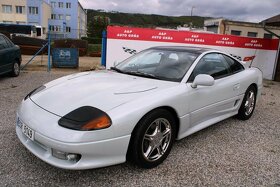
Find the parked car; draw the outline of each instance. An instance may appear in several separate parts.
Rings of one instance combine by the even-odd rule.
[[[247,120],[252,116],[257,98],[261,95],[262,83],[262,72],[256,68],[246,68],[242,63],[225,53],[211,49],[184,47],[155,47],[143,51],[131,57],[108,70],[101,71],[80,73],[64,77],[43,85],[29,93],[22,102],[17,112],[17,118],[16,133],[23,145],[39,158],[48,163],[57,167],[68,169],[83,169],[103,167],[124,162],[129,159],[141,167],[148,168],[156,167],[165,160],[169,153],[175,140],[179,140],[209,126],[232,116],[236,116],[242,120]]]
[[[13,44],[5,35],[1,34],[0,35],[0,75],[8,73],[10,73],[10,75],[15,77],[19,75],[20,71],[20,66],[22,58],[21,57],[21,52],[19,46]]]

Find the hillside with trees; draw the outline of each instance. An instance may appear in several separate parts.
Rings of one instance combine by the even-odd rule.
[[[155,28],[157,27],[177,29],[177,26],[192,25],[193,28],[202,28],[204,24],[204,20],[208,18],[204,17],[194,16],[168,16],[158,15],[150,14],[152,15],[144,14],[133,13],[111,12],[107,12],[103,10],[87,10],[87,20],[88,30],[87,37],[81,38],[89,42],[88,49],[88,53],[93,55],[100,54],[101,48],[102,35],[102,31],[106,29],[108,25],[128,26],[137,27]]]
[[[192,24],[192,27],[197,28],[202,28],[204,23],[205,17],[193,16],[177,16],[179,17],[171,16],[156,15],[152,14],[151,15],[143,14],[135,14],[131,13],[113,12],[106,12],[103,10],[88,10],[87,16],[88,24],[88,37],[100,38],[101,36],[102,30],[106,29],[108,24],[113,25],[126,26],[143,27],[156,28],[154,27],[175,28],[178,26],[188,25]]]

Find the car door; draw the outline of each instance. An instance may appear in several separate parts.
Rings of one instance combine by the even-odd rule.
[[[14,53],[13,55],[13,50],[12,46],[7,43],[5,38],[3,37],[5,36],[0,35],[0,67],[0,73],[3,73],[11,71],[13,66],[13,58],[12,60]]]
[[[223,116],[230,115],[237,110],[238,106],[240,102],[240,97],[238,97],[239,84],[240,84],[238,80],[232,78],[232,72],[230,67],[226,61],[221,54],[217,53],[211,53],[205,55],[198,63],[194,69],[188,81],[190,87],[193,81],[197,75],[202,74],[207,74],[212,76],[215,80],[214,86],[199,86],[190,90],[188,103],[190,111],[190,123],[192,127],[202,123],[206,124],[216,119],[219,121],[218,118]]]

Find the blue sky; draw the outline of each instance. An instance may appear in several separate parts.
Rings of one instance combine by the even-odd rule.
[[[234,20],[257,22],[259,22],[275,15],[280,14],[280,0],[80,0],[81,4],[88,9],[103,9],[107,11],[116,11],[132,13],[136,13],[155,14],[175,16],[186,15],[190,15],[192,5],[195,7],[193,13],[198,16],[223,17]]]

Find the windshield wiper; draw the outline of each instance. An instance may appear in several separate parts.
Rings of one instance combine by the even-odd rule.
[[[160,78],[155,76],[155,75],[143,72],[137,71],[123,71],[115,67],[111,67],[110,70],[113,70],[119,73],[121,73],[131,75],[139,76],[149,78],[156,79],[160,79]]]
[[[126,74],[139,76],[148,78],[159,79],[159,78],[152,74],[147,73],[143,72],[135,71],[131,71],[129,72],[125,72]]]

